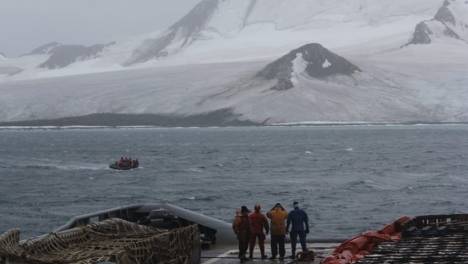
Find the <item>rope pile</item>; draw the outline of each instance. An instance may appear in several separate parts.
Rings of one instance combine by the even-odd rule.
[[[113,262],[120,264],[164,263],[173,264],[188,264],[200,259],[200,236],[197,225],[169,230],[140,225],[117,218],[114,218],[56,233],[53,233],[19,242],[19,229],[11,229],[0,236],[0,264],[7,264],[34,263],[41,264],[50,263],[93,264],[101,262]]]

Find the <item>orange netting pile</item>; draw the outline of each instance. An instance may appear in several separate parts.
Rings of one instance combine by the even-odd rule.
[[[320,263],[323,264],[349,264],[356,263],[360,259],[371,252],[377,243],[384,241],[395,241],[401,239],[401,225],[410,219],[409,217],[405,216],[396,220],[393,224],[388,225],[376,232],[366,232],[361,235],[355,237],[344,242],[334,250],[333,254],[323,259]]]

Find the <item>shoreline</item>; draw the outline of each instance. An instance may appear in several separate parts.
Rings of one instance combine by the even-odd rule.
[[[305,124],[299,123],[277,124],[266,125],[236,126],[195,126],[197,125],[191,126],[92,126],[80,125],[58,126],[29,126],[25,125],[13,126],[0,125],[0,131],[17,130],[82,130],[107,129],[111,130],[116,129],[188,129],[211,128],[230,128],[253,127],[271,128],[276,127],[328,127],[352,127],[350,126],[358,127],[362,126],[375,127],[386,127],[409,126],[455,126],[468,125],[468,123],[402,123],[329,123],[325,122],[323,123]]]
[[[18,130],[45,129],[49,130],[68,129],[131,129],[172,128],[182,128],[231,127],[303,127],[326,126],[401,126],[434,125],[466,125],[468,122],[430,122],[426,121],[394,122],[340,121],[303,121],[295,122],[267,123],[269,119],[267,119],[262,122],[255,122],[248,120],[240,120],[241,116],[233,113],[232,109],[227,108],[204,114],[190,115],[183,116],[179,115],[134,114],[116,114],[108,113],[92,114],[84,116],[34,120],[5,122],[0,122],[0,130]]]

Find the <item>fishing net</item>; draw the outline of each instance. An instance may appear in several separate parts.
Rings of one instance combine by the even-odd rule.
[[[95,264],[101,262],[113,262],[117,264],[134,264],[152,263],[185,264],[196,263],[200,261],[200,236],[197,225],[169,230],[140,225],[117,218],[114,218],[83,226],[22,241],[19,241],[19,229],[12,229],[0,236],[0,264],[45,263],[66,263]]]

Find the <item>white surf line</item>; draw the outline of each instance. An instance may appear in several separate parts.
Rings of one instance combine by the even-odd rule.
[[[230,250],[220,255],[205,262],[200,263],[203,264],[210,264],[227,257],[232,256],[233,251],[234,252],[238,252],[235,250]]]

